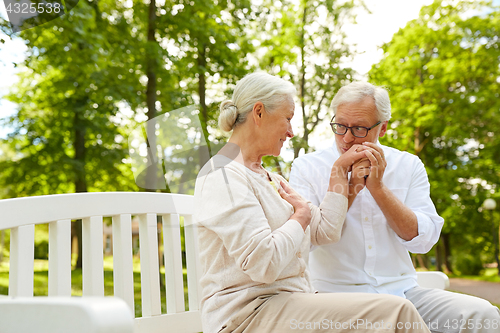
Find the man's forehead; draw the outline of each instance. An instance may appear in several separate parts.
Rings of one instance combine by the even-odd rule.
[[[367,115],[351,114],[349,113],[345,114],[341,114],[337,113],[337,117],[336,115],[334,122],[343,124],[347,125],[354,126],[356,125],[369,127],[371,123],[372,122],[373,122],[372,116]]]
[[[370,123],[377,119],[377,111],[374,103],[359,102],[357,103],[348,103],[340,105],[337,110],[336,116],[335,118],[336,122],[357,122],[357,125],[363,125],[360,123]]]

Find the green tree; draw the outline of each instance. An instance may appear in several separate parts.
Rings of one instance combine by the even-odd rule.
[[[28,47],[28,52],[19,81],[7,98],[18,104],[18,111],[9,121],[15,130],[6,141],[17,153],[15,158],[2,160],[0,164],[3,171],[0,177],[0,181],[7,190],[8,197],[103,190],[129,190],[133,188],[131,171],[122,161],[127,155],[126,134],[116,118],[119,113],[119,101],[130,99],[131,91],[135,93],[135,83],[128,85],[120,79],[128,75],[129,69],[122,66],[130,58],[123,46],[123,35],[129,28],[123,15],[124,7],[111,1],[81,1],[69,15],[41,26],[21,32],[20,36]],[[76,266],[81,265],[81,255]],[[77,230],[82,227],[77,222]]]
[[[265,55],[260,58],[260,67],[270,73],[290,79],[297,87],[302,121],[301,133],[292,138],[295,159],[302,149],[306,153],[310,151],[309,138],[319,123],[327,113],[328,102],[332,99],[337,90],[351,80],[354,73],[352,69],[343,66],[343,62],[353,56],[353,52],[345,40],[345,34],[342,30],[342,24],[355,20],[354,8],[364,6],[362,1],[353,0],[341,2],[331,0],[311,1],[302,0],[298,1],[282,1],[277,3],[269,1],[264,4],[269,9],[263,12],[259,26],[256,33],[262,36],[259,50]]]
[[[195,100],[200,112],[200,118],[205,136],[207,140],[211,133],[214,140],[218,141],[215,134],[217,126],[218,105],[221,97],[225,100],[227,91],[221,91],[221,87],[214,89],[213,87],[218,85],[224,87],[235,83],[249,71],[248,59],[247,54],[254,51],[245,30],[246,26],[256,18],[254,10],[249,0],[238,1],[234,2],[225,0],[216,2],[205,0],[198,0],[177,5],[175,12],[163,19],[172,23],[178,28],[171,36],[173,43],[184,55],[179,61],[177,65],[183,68],[183,81],[186,86],[185,90],[196,94]],[[207,89],[219,90],[219,96],[207,96]]]
[[[475,1],[436,1],[431,5],[422,8],[419,18],[410,22],[393,36],[393,40],[383,46],[384,58],[370,70],[370,81],[388,87],[392,102],[393,116],[388,132],[382,141],[397,148],[411,152],[420,157],[426,166],[431,184],[431,195],[439,213],[446,219],[440,242],[436,248],[439,270],[441,262],[451,271],[449,259],[452,251],[457,255],[467,253],[482,253],[483,259],[492,260],[492,245],[491,229],[486,227],[484,218],[476,211],[485,198],[495,192],[499,177],[498,159],[492,152],[497,151],[499,142],[495,132],[499,125],[498,112],[500,108],[498,84],[500,79],[500,49],[499,45],[500,11],[489,2]]]

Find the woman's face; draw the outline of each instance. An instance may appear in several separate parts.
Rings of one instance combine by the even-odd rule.
[[[270,114],[266,112],[263,112],[262,135],[263,140],[264,152],[267,155],[279,156],[282,147],[287,138],[291,138],[294,136],[290,121],[294,115],[295,104],[292,97],[289,97],[280,107],[276,109]]]

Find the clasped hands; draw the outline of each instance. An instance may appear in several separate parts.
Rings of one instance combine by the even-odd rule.
[[[347,181],[348,172],[351,172],[351,177],[344,193],[349,197],[349,207],[356,195],[366,186],[372,194],[383,187],[382,179],[387,164],[384,155],[382,148],[371,142],[364,142],[366,143],[354,145],[346,152],[339,157],[332,167],[331,172],[330,186],[339,185],[341,183],[332,184],[332,179],[344,179],[343,183]],[[286,183],[280,182],[280,187],[278,191],[281,197],[291,204],[294,208],[294,212],[290,219],[296,219],[305,231],[310,222],[311,213],[306,200],[302,197]],[[342,194],[342,190],[336,192]],[[340,188],[344,187],[341,184]]]
[[[371,193],[382,188],[383,184],[382,180],[387,164],[382,148],[374,143],[370,142],[365,142],[359,146],[358,144],[354,145],[346,152],[339,157],[332,168],[332,173],[339,171],[334,168],[340,168],[347,178],[347,172],[351,172],[351,176],[349,182],[349,196],[356,195],[366,186]]]

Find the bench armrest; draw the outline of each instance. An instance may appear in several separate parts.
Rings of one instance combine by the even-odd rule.
[[[450,283],[447,275],[442,272],[436,271],[432,271],[430,272],[417,272],[417,281],[420,287],[428,288],[445,289],[449,288]]]
[[[111,297],[52,297],[8,298],[0,298],[0,320],[2,333],[65,333],[69,332],[76,333],[133,333],[133,315],[125,302],[119,298]]]

